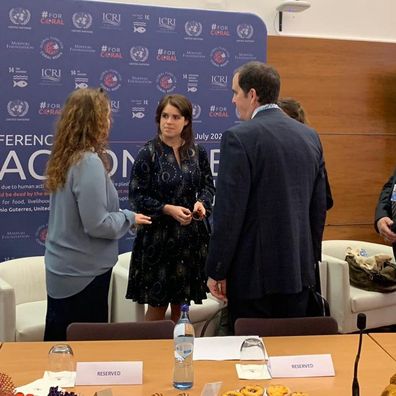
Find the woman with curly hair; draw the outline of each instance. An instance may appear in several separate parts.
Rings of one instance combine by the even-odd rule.
[[[46,169],[46,187],[50,194],[50,212],[45,255],[47,294],[48,302],[44,340],[66,340],[66,327],[73,322],[108,322],[108,307],[107,302],[111,273],[118,256],[118,245],[117,240],[125,234],[133,224],[150,224],[150,218],[125,209],[120,211],[117,192],[108,174],[109,166],[106,151],[110,126],[110,116],[111,112],[107,95],[101,90],[88,88],[74,91],[67,98],[57,125],[53,148]]]

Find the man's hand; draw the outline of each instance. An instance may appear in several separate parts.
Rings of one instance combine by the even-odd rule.
[[[391,244],[396,243],[396,233],[392,232],[390,227],[392,226],[393,222],[389,217],[383,217],[377,221],[377,226],[379,233],[384,239],[386,242],[393,243]]]
[[[207,285],[212,295],[217,298],[224,301],[225,302],[227,302],[226,289],[226,279],[217,281],[209,277],[207,283]]]

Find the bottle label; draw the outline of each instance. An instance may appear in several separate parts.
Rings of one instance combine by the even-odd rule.
[[[178,360],[184,360],[193,353],[193,345],[192,338],[190,337],[177,337],[175,340],[175,358]]]

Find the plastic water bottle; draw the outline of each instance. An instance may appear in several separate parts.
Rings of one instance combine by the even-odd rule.
[[[173,386],[178,389],[190,389],[193,385],[193,376],[194,378],[193,365],[194,331],[193,325],[191,323],[188,315],[189,309],[189,305],[182,305],[181,310],[181,316],[174,329],[174,351],[175,361],[174,365]]]

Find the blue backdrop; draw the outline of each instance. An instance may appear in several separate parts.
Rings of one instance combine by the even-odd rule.
[[[43,187],[45,165],[52,145],[55,121],[67,96],[72,90],[89,86],[101,86],[109,93],[114,121],[110,137],[110,153],[113,163],[112,176],[118,190],[122,207],[128,207],[128,189],[129,175],[134,156],[143,143],[155,134],[154,113],[159,100],[165,94],[174,92],[187,95],[193,103],[194,111],[193,124],[196,140],[207,148],[214,176],[216,176],[219,159],[219,144],[222,132],[238,121],[231,99],[232,74],[236,67],[251,60],[265,61],[267,34],[263,21],[251,14],[142,6],[87,1],[43,0],[1,0],[0,5],[0,84],[2,92],[0,99],[0,261],[17,257],[43,254],[48,215],[48,196]],[[133,235],[129,234],[120,241],[120,252],[131,249]]]

